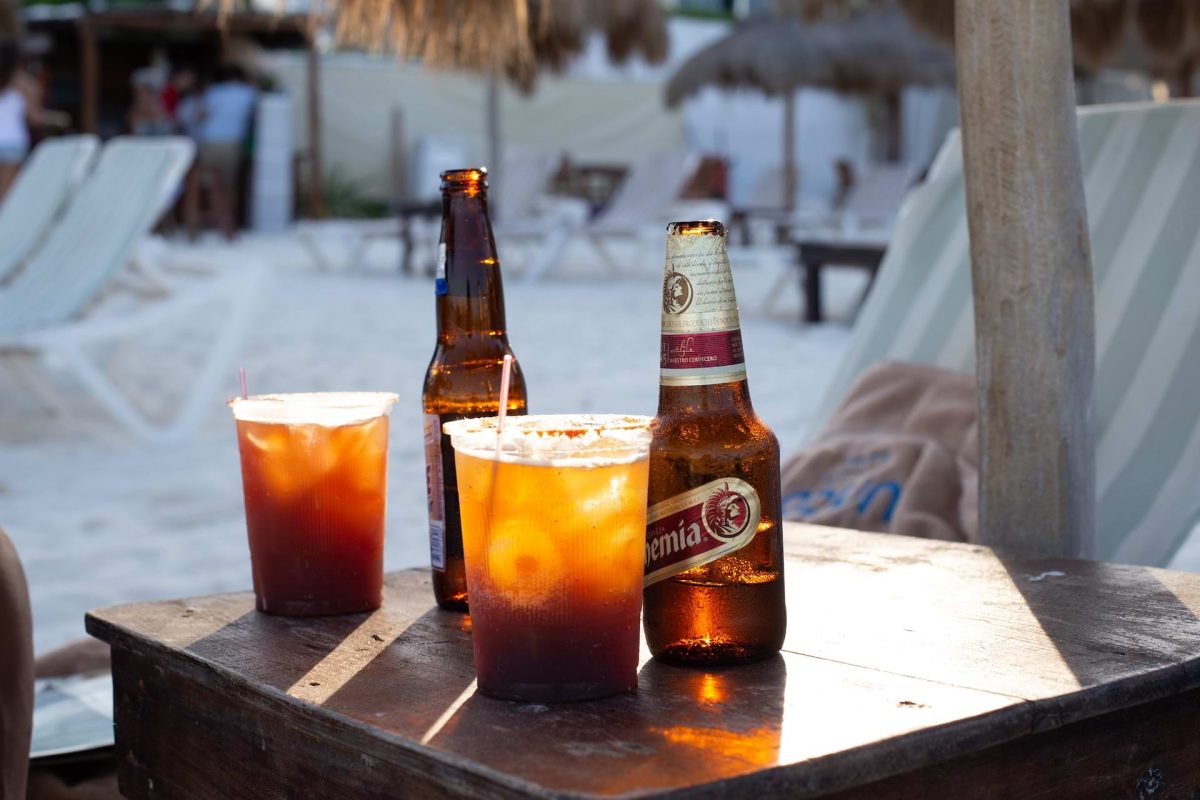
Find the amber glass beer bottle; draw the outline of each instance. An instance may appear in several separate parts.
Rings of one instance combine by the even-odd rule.
[[[479,168],[442,172],[443,215],[435,279],[437,343],[425,377],[423,393],[424,427],[432,580],[436,599],[440,607],[467,612],[468,604],[454,451],[441,426],[445,421],[497,415],[503,358],[511,352],[507,337],[500,268],[487,208],[487,169]],[[526,413],[526,386],[520,369],[514,359],[506,413]]]
[[[668,228],[663,296],[659,405],[650,452],[644,612],[645,633],[652,654],[667,661],[715,663],[746,661],[771,656],[782,647],[786,624],[781,531],[780,455],[776,436],[753,410],[748,388],[736,300],[726,249],[726,230],[719,221],[673,222]]]

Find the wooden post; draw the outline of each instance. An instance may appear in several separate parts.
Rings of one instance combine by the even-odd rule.
[[[407,173],[405,156],[407,152],[405,145],[403,108],[397,106],[392,108],[389,118],[389,149],[391,173],[391,186],[389,191],[388,204],[389,213],[396,214],[407,199],[407,188],[406,183]]]
[[[309,212],[312,217],[320,219],[325,216],[323,189],[322,121],[320,83],[321,60],[316,45],[314,32],[310,31],[307,37],[307,57],[306,62],[308,147],[310,155],[309,196]]]
[[[77,30],[80,53],[81,97],[80,128],[83,133],[98,134],[99,94],[100,61],[96,30],[86,14],[79,19]]]
[[[902,160],[903,118],[902,90],[894,90],[885,94],[883,101],[885,112],[885,125],[884,158],[889,163],[896,164]]]
[[[956,0],[957,57],[975,314],[980,433],[980,529],[986,544],[1031,555],[1088,557],[1093,550],[1095,501],[1094,447],[1091,419],[1094,360],[1094,320],[1091,260],[1076,123],[1068,0]]]
[[[790,212],[794,210],[797,185],[797,172],[795,152],[795,91],[789,91],[784,95],[783,122],[783,153],[784,175],[783,187],[784,195],[784,210]]]

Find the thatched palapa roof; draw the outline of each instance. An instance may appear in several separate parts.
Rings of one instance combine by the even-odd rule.
[[[769,95],[785,95],[807,86],[854,93],[891,94],[908,85],[953,85],[955,73],[954,56],[945,46],[915,29],[900,9],[883,5],[806,23],[795,17],[780,18],[765,16],[749,19],[734,32],[711,45],[682,64],[667,85],[667,102],[674,106],[706,85],[756,88]]]
[[[505,75],[526,91],[534,85],[540,66],[560,71],[582,49],[593,30],[605,34],[610,57],[619,62],[637,53],[653,63],[666,57],[667,41],[665,14],[656,0],[333,0],[337,37],[340,43],[376,50],[392,50],[404,58],[416,58],[429,65]]]
[[[1108,66],[1136,69],[1158,76],[1175,78],[1200,67],[1200,0],[1070,0],[1073,48],[1076,66],[1091,72]],[[952,43],[955,29],[955,0],[896,0],[919,27],[945,42]],[[780,11],[809,18],[846,13],[847,9],[877,4],[882,0],[776,0]]]

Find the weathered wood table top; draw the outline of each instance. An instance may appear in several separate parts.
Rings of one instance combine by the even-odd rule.
[[[383,607],[373,614],[305,621],[258,614],[248,593],[111,608],[89,614],[88,630],[113,646],[117,748],[122,791],[132,798],[359,798],[463,796],[653,796],[897,798],[938,797],[1064,797],[1200,798],[1200,575],[1090,562],[1011,560],[979,547],[790,524],[787,529],[788,636],[783,655],[767,662],[718,670],[678,668],[643,660],[637,694],[591,703],[552,706],[496,701],[474,692],[469,618],[434,608],[426,570],[391,574]]]

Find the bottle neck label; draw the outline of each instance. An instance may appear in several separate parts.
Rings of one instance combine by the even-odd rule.
[[[668,235],[663,289],[660,381],[661,385],[706,385],[744,380],[746,376],[737,304],[723,236],[706,236]]]
[[[443,296],[448,294],[448,286],[446,276],[447,250],[445,242],[439,242],[437,249],[437,254],[435,276],[435,296]]]
[[[648,509],[645,560],[645,585],[650,585],[682,572],[716,560],[748,545],[756,534],[761,514],[761,504],[757,491],[748,483],[736,478],[724,478],[710,482],[655,504]]]

